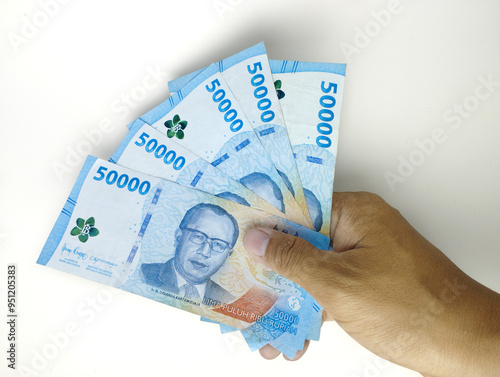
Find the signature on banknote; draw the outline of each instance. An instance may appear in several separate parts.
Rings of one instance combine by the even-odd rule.
[[[86,253],[80,251],[80,247],[71,248],[67,247],[66,243],[65,242],[61,248],[61,255],[65,255],[69,257],[73,256],[77,258],[77,260],[86,260],[88,259],[95,264],[97,263],[101,263],[105,265],[109,268],[111,268],[117,266],[117,264],[106,260],[95,256],[91,256]]]

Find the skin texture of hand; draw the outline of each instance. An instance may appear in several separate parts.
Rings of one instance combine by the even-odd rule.
[[[419,372],[428,377],[500,376],[500,295],[476,282],[459,269],[439,250],[418,233],[397,211],[376,195],[368,193],[333,193],[331,230],[334,252],[319,250],[304,240],[269,229],[252,229],[245,235],[244,244],[253,258],[303,287],[324,307],[324,320],[334,320],[359,343],[381,357]],[[278,356],[279,352],[267,345],[260,350],[263,357],[270,359]],[[299,359],[307,348],[307,344],[293,359]]]

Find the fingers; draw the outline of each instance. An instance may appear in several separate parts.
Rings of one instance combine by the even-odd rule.
[[[268,344],[263,347],[259,349],[259,352],[264,359],[271,360],[276,358],[282,353],[270,345]],[[308,348],[311,341],[307,339],[304,344],[303,350],[299,350],[293,358],[288,358],[287,356],[283,355],[284,359],[290,361],[294,361],[298,360],[304,355]]]
[[[320,280],[321,276],[332,271],[327,271],[328,260],[333,254],[318,249],[308,242],[300,238],[269,229],[259,229],[250,229],[246,234],[243,241],[245,247],[254,259],[283,276],[295,282],[301,286],[314,296],[316,281]]]
[[[384,215],[393,210],[381,197],[375,194],[367,192],[334,192],[332,199],[331,232],[334,251],[341,252],[362,247],[366,242],[371,233],[375,235],[382,224],[382,219]]]
[[[277,358],[281,353],[280,351],[268,344],[266,344],[266,345],[259,349],[259,352],[264,359],[271,360]]]
[[[332,298],[344,294],[339,289],[349,289],[350,284],[357,283],[365,272],[367,261],[367,254],[376,247],[383,245],[386,240],[397,238],[405,229],[401,228],[404,221],[401,215],[376,194],[363,192],[361,193],[334,193],[332,208],[332,229],[334,253],[318,249],[303,239],[269,229],[253,229],[248,231],[244,237],[243,242],[245,247],[255,260],[301,286],[307,291],[320,303],[336,302]],[[355,249],[355,253],[346,252]],[[379,257],[370,254],[371,258]]]

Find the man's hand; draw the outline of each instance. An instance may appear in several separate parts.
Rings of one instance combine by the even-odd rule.
[[[429,376],[500,376],[500,295],[479,284],[460,270],[439,250],[418,233],[397,211],[376,195],[368,193],[335,193],[333,197],[331,231],[334,242],[334,252],[319,250],[302,239],[268,229],[252,229],[244,237],[245,247],[255,259],[306,289],[325,308],[324,319],[334,320],[359,343],[381,357]],[[280,353],[267,345],[260,352],[266,359],[275,357]],[[305,351],[306,347],[293,359],[298,359]]]

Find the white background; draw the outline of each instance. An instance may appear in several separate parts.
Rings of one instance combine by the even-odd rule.
[[[103,286],[34,264],[70,191],[84,158],[74,152],[88,144],[85,133],[95,133],[106,119],[113,124],[100,141],[98,136],[89,153],[108,159],[126,132],[125,125],[168,97],[167,81],[263,41],[271,58],[348,63],[335,183],[335,190],[376,191],[400,211],[426,237],[444,251],[465,272],[496,291],[500,291],[500,175],[500,87],[491,89],[487,99],[473,100],[481,77],[500,83],[500,2],[493,0],[403,1],[387,21],[377,21],[373,13],[388,9],[388,1],[208,0],[72,1],[46,12],[36,0],[3,1],[0,6],[0,130],[0,232],[1,252],[0,287],[0,375],[6,375],[6,264],[18,264],[18,335],[17,364],[32,368],[37,376],[129,376],[226,375],[249,376],[280,375],[301,376],[319,373],[329,376],[414,376],[419,374],[386,363],[349,339],[335,324],[324,325],[321,341],[313,344],[301,362],[265,361],[232,336],[220,336],[217,327],[199,322],[196,317],[125,292],[103,290]],[[414,141],[428,139],[438,127],[445,131],[446,141],[422,159]],[[401,157],[419,164],[391,189],[384,175],[387,171],[397,175]],[[463,101],[470,111],[459,119],[460,127],[455,130],[442,117]],[[157,81],[147,81],[150,91],[139,88],[153,69],[162,72]],[[358,49],[353,54],[345,53],[346,44]],[[57,174],[54,167],[65,165],[67,170]],[[68,325],[73,336],[61,336]],[[29,22],[37,24],[36,31],[25,26]],[[360,30],[371,34],[363,41]],[[121,101],[132,94],[130,105]],[[10,42],[17,37],[19,45]]]

